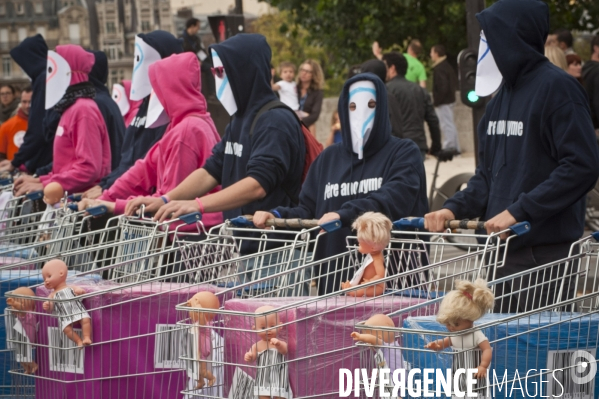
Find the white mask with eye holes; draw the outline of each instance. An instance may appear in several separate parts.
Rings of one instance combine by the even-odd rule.
[[[113,84],[112,95],[113,100],[115,101],[118,106],[122,116],[125,116],[129,112],[130,108],[130,104],[128,98],[127,98],[125,89],[122,85],[118,84]]]
[[[130,98],[132,101],[141,100],[150,95],[152,88],[149,76],[149,66],[158,61],[162,58],[156,49],[145,43],[141,37],[137,36],[135,38],[134,64],[131,87]]]
[[[145,123],[145,127],[150,129],[158,127],[166,124],[170,122],[170,119],[167,114],[164,108],[154,90],[152,90],[150,96],[149,104],[148,105],[147,118]]]
[[[374,124],[376,105],[376,91],[374,83],[370,81],[359,81],[352,84],[349,89],[349,121],[351,133],[353,152],[357,154],[359,159],[363,159],[363,152],[372,130]]]
[[[46,85],[45,108],[50,109],[60,101],[66,92],[70,84],[71,78],[71,70],[70,66],[66,60],[56,52],[50,50],[48,53],[46,73]]]
[[[215,83],[217,98],[221,102],[223,106],[230,116],[234,115],[238,109],[236,103],[232,90],[231,85],[224,69],[222,74],[218,73],[215,74]],[[213,49],[211,52],[213,60],[213,64],[216,71],[223,67],[222,61],[216,52]]]
[[[475,86],[475,93],[481,97],[489,96],[498,90],[503,80],[502,75],[494,59],[483,31],[481,31],[481,37],[479,47]]]

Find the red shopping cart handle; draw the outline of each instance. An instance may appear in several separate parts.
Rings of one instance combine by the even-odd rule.
[[[481,230],[485,229],[486,221],[457,220],[445,221],[445,228],[452,229],[460,229]],[[398,230],[407,230],[416,228],[417,229],[424,230],[424,218],[418,217],[410,217],[408,218],[403,218],[393,223],[394,228]],[[530,231],[530,223],[525,221],[514,224],[508,228],[516,235],[523,235]]]
[[[318,224],[318,220],[314,219],[306,220],[308,219],[289,219],[275,218],[273,219],[268,219],[265,224],[268,227],[275,227],[286,228],[295,230],[296,229],[308,228],[309,229],[319,227],[329,233],[341,228],[341,220],[335,220],[322,224]],[[240,216],[229,220],[230,223],[237,227],[255,227],[253,223],[253,215],[246,215],[244,216]]]

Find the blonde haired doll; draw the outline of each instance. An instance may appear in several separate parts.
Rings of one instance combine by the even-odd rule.
[[[357,231],[357,237],[359,245],[358,251],[365,255],[362,265],[355,274],[352,280],[341,284],[341,289],[346,289],[385,278],[386,272],[383,251],[390,241],[390,232],[392,227],[392,223],[384,214],[375,212],[366,212],[354,221],[352,228]],[[383,294],[385,289],[385,283],[381,283],[367,288],[353,291],[347,293],[348,296],[365,297],[373,297]]]
[[[458,332],[473,328],[473,322],[479,319],[494,306],[494,295],[487,285],[486,280],[478,279],[473,283],[462,280],[455,281],[455,289],[446,294],[441,303],[437,317],[438,322],[445,325],[450,332]],[[492,360],[492,349],[487,339],[481,330],[433,341],[424,347],[437,351],[450,347],[456,350],[460,350],[478,348],[482,351],[481,360],[478,366],[477,378],[483,378],[487,376],[487,370]]]

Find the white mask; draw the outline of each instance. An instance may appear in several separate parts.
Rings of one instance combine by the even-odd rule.
[[[125,89],[122,85],[118,84],[113,84],[112,95],[113,100],[115,101],[118,106],[122,116],[125,116],[129,112],[130,108],[130,104],[128,98],[127,98]]]
[[[66,60],[56,52],[50,50],[48,53],[46,73],[46,89],[45,108],[50,109],[59,102],[66,92],[70,84],[71,78],[71,70],[70,66]]]
[[[217,95],[217,97],[222,104],[225,109],[231,116],[235,114],[238,108],[237,107],[230,83],[225,71],[222,77],[215,76],[215,84]],[[217,54],[213,49],[212,54],[214,68],[222,67],[223,65],[221,60]]]
[[[145,128],[153,128],[164,125],[170,122],[170,119],[167,114],[163,106],[154,91],[152,89],[150,96],[149,104],[148,105],[147,118],[145,124]]]
[[[363,150],[372,130],[374,123],[376,104],[376,91],[374,83],[370,81],[359,81],[352,84],[349,89],[349,121],[351,133],[353,152],[357,154],[359,159],[363,159]],[[373,105],[372,101],[374,101],[374,107],[368,107]]]
[[[476,94],[481,97],[485,97],[494,93],[501,85],[503,78],[501,73],[498,68],[490,49],[483,31],[481,31],[481,38],[479,48],[476,74],[475,89]]]
[[[141,100],[150,95],[152,89],[149,77],[149,66],[162,59],[157,50],[147,44],[137,35],[135,39],[134,64],[131,87],[130,98],[132,100]]]

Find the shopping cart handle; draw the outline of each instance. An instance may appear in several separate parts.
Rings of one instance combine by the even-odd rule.
[[[525,221],[514,224],[508,228],[515,234],[515,235],[520,236],[529,232],[531,228],[531,226],[529,222]]]
[[[598,231],[591,233],[592,238],[596,241],[599,242],[599,231]]]
[[[74,211],[78,211],[78,204],[74,203],[71,203],[67,204],[67,206],[70,210]]]
[[[276,218],[274,219],[268,219],[265,224],[268,227],[278,227],[291,229],[312,228],[319,227],[329,233],[337,230],[341,228],[341,220],[333,220],[319,225],[318,220],[294,219],[288,219]],[[237,227],[255,227],[252,221],[254,216],[248,215],[240,216],[229,220],[230,223]]]
[[[67,197],[68,200],[77,202],[82,200],[82,194],[72,194]]]
[[[392,223],[395,230],[410,230],[415,228],[418,229],[424,229],[424,218],[418,217],[410,217],[406,218],[403,218]]]
[[[190,225],[202,220],[202,214],[199,212],[195,212],[184,215],[183,215],[178,218],[188,225]]]
[[[482,221],[458,220],[445,221],[445,228],[454,229],[484,230],[486,222]],[[416,228],[417,229],[424,230],[424,218],[418,217],[410,217],[406,218],[403,218],[393,223],[394,230],[408,230]],[[531,227],[529,222],[524,221],[510,226],[510,230],[516,235],[520,236],[529,232]]]
[[[95,217],[100,216],[101,216],[107,213],[107,207],[104,205],[99,205],[99,206],[88,208],[86,210],[87,213]]]
[[[41,191],[37,191],[26,194],[26,196],[28,199],[33,201],[38,200],[43,198],[43,191],[39,190]]]
[[[0,179],[0,186],[4,186],[9,185],[13,183],[13,179],[11,178],[3,178],[5,179]]]

